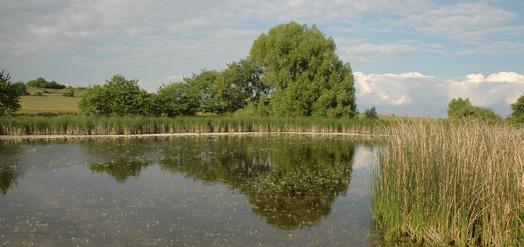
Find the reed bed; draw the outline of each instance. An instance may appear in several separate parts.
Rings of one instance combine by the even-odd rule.
[[[388,241],[401,241],[405,240],[437,246],[522,246],[522,223],[523,181],[524,177],[522,128],[502,123],[491,123],[459,121],[418,121],[398,124],[388,130],[390,135],[379,155],[379,163],[376,168],[373,189],[372,209],[374,224]]]
[[[163,117],[126,116],[102,117],[93,117],[77,115],[59,115],[57,116],[14,116],[0,117],[0,135],[117,135],[140,134],[187,133],[259,132],[307,132],[330,133],[350,133],[373,134],[382,133],[385,128],[391,121],[382,120],[360,119],[294,118],[262,117],[237,118],[228,116],[214,117],[177,117],[173,118]]]

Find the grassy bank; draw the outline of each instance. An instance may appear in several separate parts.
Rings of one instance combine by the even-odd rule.
[[[383,133],[384,127],[389,125],[394,121],[359,119],[337,119],[315,118],[294,118],[260,117],[239,118],[229,117],[178,117],[174,118],[160,117],[91,117],[76,115],[60,115],[51,117],[37,116],[13,116],[0,118],[0,135],[107,135],[140,134],[181,133],[207,133],[230,132],[303,132],[342,133]]]
[[[476,122],[451,122],[421,121],[414,124],[401,123],[387,131],[392,135],[379,156],[380,161],[375,174],[372,209],[375,226],[385,233],[386,240],[408,239],[417,242],[424,242],[439,246],[451,245],[458,246],[518,246],[519,232],[522,223],[519,214],[521,209],[523,164],[522,133],[517,127],[504,124],[488,124]]]

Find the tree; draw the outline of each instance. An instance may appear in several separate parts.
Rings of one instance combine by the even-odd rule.
[[[162,86],[159,90],[156,96],[155,100],[155,104],[157,107],[157,113],[164,114],[170,116],[189,115],[193,115],[199,110],[201,97],[198,90],[194,87],[184,82],[180,82],[178,83],[172,83],[166,86]]]
[[[22,82],[17,82],[13,84],[17,91],[18,91],[19,95],[29,95],[29,91],[28,93],[26,85]]]
[[[254,63],[248,59],[244,59],[237,62],[230,63],[217,79],[216,92],[215,98],[219,103],[221,113],[226,112],[234,112],[245,107],[249,103],[256,104],[262,96],[268,93],[269,88],[262,83],[261,76],[263,72],[262,67]]]
[[[352,71],[349,65],[343,63],[335,53],[335,42],[330,38],[326,38],[315,26],[311,27],[292,22],[287,24],[280,25],[272,29],[266,34],[259,36],[252,46],[250,54],[253,61],[262,66],[263,71],[262,82],[272,89],[271,102],[273,113],[282,116],[309,116],[313,115],[324,116],[351,116],[355,114],[356,108]]]
[[[453,98],[450,102],[448,106],[448,117],[452,119],[467,118],[471,119],[494,120],[499,120],[502,118],[496,114],[493,110],[487,109],[472,105],[469,99],[467,97],[466,99],[458,98],[457,99]]]
[[[43,77],[38,77],[37,79],[33,80],[27,82],[27,86],[41,88],[58,89],[62,89],[66,87],[65,85],[57,83],[56,81],[48,81],[43,78]]]
[[[20,107],[20,102],[19,104],[20,96],[24,94],[16,85],[10,82],[10,75],[2,70],[0,73],[0,115],[10,114],[16,112]]]
[[[209,113],[222,113],[221,109],[220,104],[216,95],[216,90],[217,80],[221,72],[207,70],[203,70],[200,74],[193,74],[193,76],[189,78],[184,78],[184,82],[197,91],[199,95],[199,105],[198,112]]]
[[[114,75],[105,85],[90,87],[80,102],[79,107],[83,113],[97,115],[145,115],[151,113],[153,109],[153,97],[147,92],[139,87],[137,80],[128,80],[120,75]]]
[[[518,98],[516,102],[511,105],[512,110],[511,119],[512,120],[520,123],[524,123],[524,94]]]
[[[378,116],[375,106],[374,106],[369,109],[365,111],[365,117],[368,118],[373,119],[377,119],[378,117]]]

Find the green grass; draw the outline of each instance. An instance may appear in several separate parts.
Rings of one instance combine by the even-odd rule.
[[[0,118],[0,135],[97,135],[120,134],[147,134],[170,133],[206,133],[229,132],[294,132],[355,133],[383,133],[384,127],[392,123],[392,121],[359,119],[294,118],[262,117],[252,117],[238,118],[226,116],[214,117],[177,117],[173,118],[163,117],[147,117],[139,116],[117,117],[93,117],[78,115],[61,115],[49,117],[39,116],[8,116]]]
[[[61,95],[55,94],[45,94],[41,96],[34,96],[30,95],[21,97],[21,109],[20,113],[26,114],[47,113],[76,113],[80,112],[78,106],[80,99],[79,97],[66,97]]]
[[[399,241],[406,240],[438,246],[519,246],[521,226],[522,194],[523,182],[521,177],[524,172],[522,140],[523,134],[522,128],[505,123],[492,123],[457,121],[418,121],[398,124],[386,131],[392,136],[386,138],[386,144],[379,156],[379,163],[375,173],[372,207],[374,224],[385,236],[388,241]]]
[[[26,114],[32,114],[51,113],[55,114],[72,113],[79,113],[80,111],[78,105],[81,98],[85,93],[87,89],[70,88],[60,89],[51,89],[28,87],[28,91],[30,95],[21,96],[21,108],[19,113]],[[63,96],[63,93],[70,91],[74,89],[75,97],[69,97]],[[41,92],[42,96],[36,96],[36,92]]]

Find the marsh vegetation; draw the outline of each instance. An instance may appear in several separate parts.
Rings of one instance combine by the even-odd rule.
[[[376,226],[384,232],[387,240],[395,240],[410,239],[415,242],[439,245],[474,246],[519,246],[519,236],[522,232],[522,220],[521,216],[523,195],[522,177],[524,173],[522,128],[505,124],[487,124],[483,122],[453,121],[442,123],[431,121],[425,121],[409,124],[399,124],[389,130],[390,134],[379,157],[379,162],[376,169],[373,193],[373,215]]]

